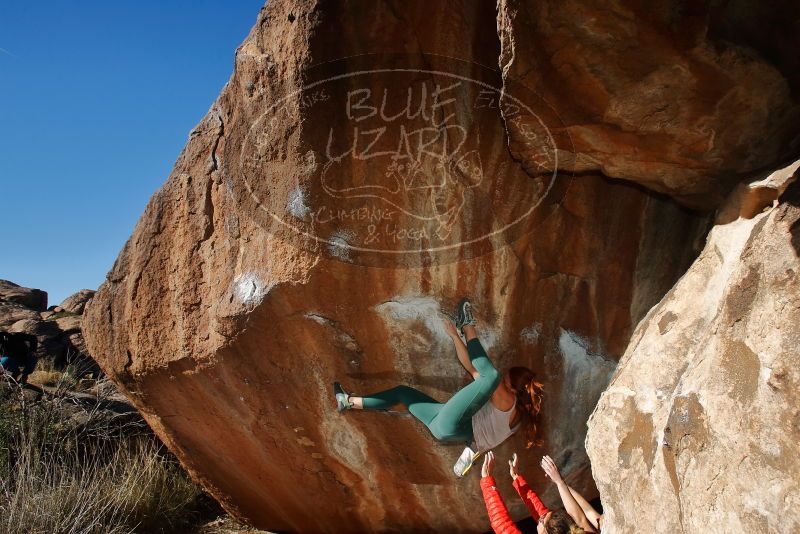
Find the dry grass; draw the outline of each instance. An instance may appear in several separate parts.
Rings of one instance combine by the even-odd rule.
[[[259,530],[237,521],[228,516],[224,516],[216,519],[203,525],[198,526],[195,534],[273,534],[268,531]]]
[[[54,387],[66,380],[64,370],[56,369],[51,360],[40,360],[35,369],[28,377],[28,382],[39,386]]]
[[[63,392],[70,391],[86,392],[92,390],[97,383],[107,379],[104,377],[100,379],[96,377],[91,379],[82,378],[90,368],[89,360],[83,360],[76,358],[72,355],[73,362],[65,367],[61,368],[56,367],[53,360],[40,360],[36,368],[28,378],[28,382],[35,385],[58,389]],[[71,354],[66,356],[70,358]]]
[[[63,378],[64,373],[56,370],[50,370],[36,369],[29,377],[28,381],[32,384],[49,387],[55,387]]]
[[[120,423],[95,410],[86,410],[77,417],[74,404],[65,411],[66,398],[49,398],[33,403],[27,401],[19,388],[6,386],[0,394],[0,472],[0,533],[75,533],[174,532],[185,528],[197,519],[194,509],[201,490],[190,480],[177,463],[138,422]]]
[[[200,491],[178,469],[168,464],[153,445],[120,448],[109,459],[88,458],[76,452],[70,457],[42,454],[33,447],[26,447],[23,458],[18,458],[16,464],[17,474],[10,484],[3,484],[4,501],[1,508],[0,532],[7,533],[31,532],[42,533],[64,533],[168,532],[186,525],[190,522],[185,516],[186,510],[191,510]]]

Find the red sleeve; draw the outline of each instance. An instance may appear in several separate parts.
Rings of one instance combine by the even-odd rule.
[[[495,481],[492,476],[482,477],[480,483],[484,499],[492,528],[496,534],[521,534],[521,532],[511,519],[507,509],[495,485]]]
[[[536,493],[532,490],[523,477],[518,475],[513,482],[514,487],[522,499],[535,521],[538,521],[540,517],[545,515],[550,511],[542,502]]]

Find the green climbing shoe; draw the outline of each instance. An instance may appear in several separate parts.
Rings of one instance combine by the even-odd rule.
[[[456,312],[456,328],[463,332],[463,327],[469,325],[477,325],[473,315],[471,302],[467,298],[463,298],[459,303]]]
[[[351,409],[353,405],[349,400],[349,395],[342,387],[340,383],[334,381],[334,392],[337,405],[337,411],[340,412]]]

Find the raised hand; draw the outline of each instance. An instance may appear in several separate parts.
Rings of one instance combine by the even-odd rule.
[[[448,336],[453,337],[453,336],[458,337],[458,332],[454,324],[449,318],[443,319],[443,324],[446,332]]]
[[[494,463],[494,455],[492,451],[490,451],[485,454],[483,463],[481,471],[482,477],[486,477],[491,475],[491,473]]]
[[[511,460],[508,461],[509,469],[510,476],[515,480],[518,475],[518,471],[517,473],[519,459],[518,458],[518,454],[514,453]]]
[[[542,458],[541,466],[548,478],[550,478],[554,483],[558,484],[564,481],[563,480],[555,463],[550,456],[547,455]]]

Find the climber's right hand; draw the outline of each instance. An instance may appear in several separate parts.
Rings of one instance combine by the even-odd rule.
[[[447,318],[443,319],[443,324],[446,332],[448,336],[453,337],[458,337],[458,332],[455,326],[451,320]]]

